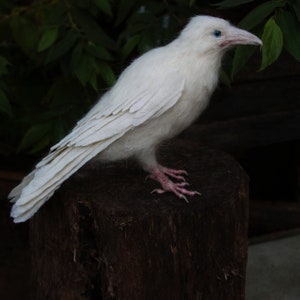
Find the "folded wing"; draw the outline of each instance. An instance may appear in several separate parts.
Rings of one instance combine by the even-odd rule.
[[[80,120],[72,131],[56,145],[52,147],[50,153],[42,161],[37,164],[35,169],[28,175],[23,180],[17,187],[12,190],[9,196],[14,203],[11,214],[15,222],[22,222],[28,219],[50,198],[63,182],[87,162],[128,132],[136,127],[162,115],[177,103],[184,91],[184,82],[175,70],[171,69],[167,72],[154,73],[149,71],[149,77],[136,77],[136,68],[142,67],[133,65],[124,72],[114,87],[108,92],[101,99],[84,118]]]

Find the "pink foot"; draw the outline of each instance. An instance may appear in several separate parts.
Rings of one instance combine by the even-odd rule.
[[[180,175],[186,175],[187,177],[188,173],[184,170],[180,170],[167,168],[159,165],[159,170],[163,173],[177,180],[179,180],[186,181],[184,177]]]
[[[159,188],[152,191],[152,193],[156,192],[154,193],[162,194],[166,192],[173,192],[175,195],[189,203],[189,202],[186,196],[202,195],[199,193],[200,192],[187,190],[185,187],[189,185],[185,180],[185,179],[182,175],[182,174],[187,175],[187,172],[183,170],[177,170],[166,168],[161,166],[157,166],[159,167],[150,171],[150,178],[154,179],[160,183],[162,188]],[[175,183],[169,179],[166,175],[167,175],[178,180],[182,180],[184,182]]]

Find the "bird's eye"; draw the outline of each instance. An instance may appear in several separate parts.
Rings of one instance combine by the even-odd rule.
[[[216,29],[216,31],[215,29],[213,33],[214,37],[218,38],[221,37],[222,33],[220,30]]]

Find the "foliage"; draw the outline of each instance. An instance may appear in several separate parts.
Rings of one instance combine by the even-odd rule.
[[[271,0],[262,2],[255,0],[225,0],[217,4],[219,9],[231,9],[245,5],[249,5],[250,12],[239,22],[238,26],[256,33],[262,37],[263,44],[262,51],[262,62],[260,70],[263,70],[277,60],[284,47],[299,63],[300,59],[300,34],[300,0]],[[254,49],[250,47],[243,47],[236,50],[232,64],[231,75],[233,77],[243,68],[253,53]]]
[[[51,0],[21,1],[1,0],[0,5],[0,34],[1,38],[0,51],[0,154],[19,152],[35,153],[56,142],[64,136],[81,116],[94,102],[101,93],[115,82],[116,76],[135,56],[161,44],[166,43],[174,37],[191,14],[191,5],[196,13],[200,11],[194,1],[187,2],[182,0],[174,1],[108,0]]]
[[[0,154],[19,152],[35,153],[46,148],[63,137],[88,108],[92,105],[99,95],[113,84],[121,70],[136,56],[156,46],[164,44],[173,39],[191,16],[212,10],[212,1],[188,0],[49,0],[1,0],[0,5],[0,143]],[[250,6],[253,10],[240,21],[241,26],[259,34],[264,40],[262,70],[274,62],[280,54],[283,46],[299,61],[299,48],[300,44],[299,27],[300,12],[298,0],[275,0],[262,2],[255,0],[226,0],[217,4],[218,9],[231,9]],[[235,53],[231,72],[234,76],[245,64],[253,53],[253,48],[238,48]]]

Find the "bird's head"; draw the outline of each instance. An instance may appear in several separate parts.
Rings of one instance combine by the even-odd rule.
[[[234,46],[239,45],[262,45],[262,41],[258,37],[251,33],[247,31],[243,30],[231,25],[228,21],[219,18],[207,16],[197,16],[192,18],[188,25],[184,29],[179,37],[179,40],[187,42],[192,48],[201,54],[204,53],[224,53],[228,49]]]

